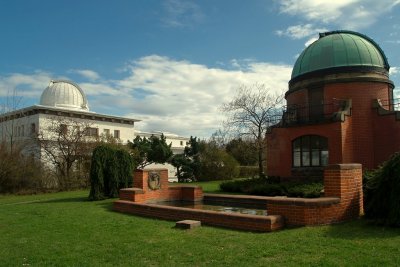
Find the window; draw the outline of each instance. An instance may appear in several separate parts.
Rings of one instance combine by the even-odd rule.
[[[118,130],[114,130],[114,138],[118,138],[119,140],[120,136],[120,131]]]
[[[65,134],[63,135],[67,134],[68,128],[66,124],[60,124],[60,134]]]
[[[31,134],[35,134],[36,132],[36,127],[35,123],[31,123]]]
[[[103,131],[104,135],[109,136],[110,134],[110,129],[104,129]]]
[[[89,136],[97,137],[98,135],[98,128],[93,128],[90,127],[86,128],[86,135]]]
[[[308,135],[299,137],[292,142],[293,162],[293,167],[309,167],[324,166],[328,165],[328,159],[329,155],[328,148],[328,142],[327,138],[321,136],[313,135]]]
[[[183,141],[180,141],[180,145],[183,146]]]
[[[24,134],[24,125],[21,125],[21,136],[24,136],[25,132]]]

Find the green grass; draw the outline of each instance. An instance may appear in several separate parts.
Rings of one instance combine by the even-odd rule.
[[[400,229],[384,228],[370,225],[363,220],[330,226],[296,228],[270,233],[253,233],[205,226],[189,231],[174,229],[174,222],[151,219],[113,212],[111,208],[113,199],[96,202],[87,202],[88,191],[77,191],[27,196],[0,196],[0,266],[7,266],[322,266],[400,266]]]

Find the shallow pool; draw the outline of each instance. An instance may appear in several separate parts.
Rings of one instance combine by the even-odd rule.
[[[210,210],[220,212],[233,213],[237,213],[253,215],[258,215],[267,216],[267,210],[259,209],[254,209],[239,207],[234,207],[218,205],[212,205],[201,202],[192,202],[174,201],[171,201],[167,202],[159,202],[156,204],[160,205],[189,208],[193,209],[206,210]]]

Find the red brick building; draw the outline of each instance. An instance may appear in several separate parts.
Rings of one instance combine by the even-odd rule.
[[[267,144],[267,172],[268,176],[293,177],[322,177],[322,170],[327,164],[350,163],[361,163],[364,169],[371,169],[375,168],[395,152],[400,150],[400,112],[395,111],[396,101],[393,97],[394,84],[389,78],[389,66],[386,56],[377,43],[368,37],[357,32],[343,31],[334,31],[320,34],[320,38],[305,49],[298,58],[294,66],[288,90],[285,95],[287,106],[279,123],[271,127],[266,136]]]

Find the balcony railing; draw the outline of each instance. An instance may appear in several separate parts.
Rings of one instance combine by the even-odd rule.
[[[352,100],[333,99],[330,102],[318,105],[290,105],[283,107],[281,113],[271,117],[271,121],[270,125],[274,125],[278,127],[282,127],[296,125],[317,123],[331,121],[343,120],[345,114],[350,115],[351,101]]]
[[[381,106],[385,109],[389,111],[400,111],[400,98],[394,98],[396,99],[380,100],[380,102]]]

